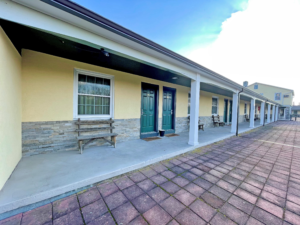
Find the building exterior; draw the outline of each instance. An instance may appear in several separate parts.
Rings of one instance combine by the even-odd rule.
[[[241,85],[151,41],[92,12],[70,1],[64,0],[30,0],[0,0],[0,68],[0,114],[0,190],[22,157],[49,152],[73,150],[78,150],[76,126],[75,122],[79,119],[86,120],[94,120],[115,119],[115,133],[118,133],[118,141],[125,141],[153,136],[157,136],[160,129],[164,129],[168,133],[189,132],[188,145],[198,146],[198,120],[205,124],[205,127],[213,126],[212,115],[219,115],[221,121],[231,125],[231,132],[236,133],[236,124],[244,121],[245,113],[249,113],[249,127],[254,128],[255,109],[264,109],[268,116],[265,122],[262,112],[260,124],[277,121],[278,107],[283,107],[287,102],[276,101]],[[100,141],[93,144],[104,144]]]
[[[299,117],[300,115],[300,106],[292,106],[291,111],[292,111],[291,115],[294,116],[295,116]]]
[[[292,112],[291,113],[292,102],[293,104],[294,91],[290,89],[284,88],[279,87],[266,84],[264,84],[256,82],[248,86],[249,89],[276,102],[277,102],[283,106],[279,108],[279,119],[289,119]]]

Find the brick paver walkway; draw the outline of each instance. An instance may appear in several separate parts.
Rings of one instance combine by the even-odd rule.
[[[231,138],[170,160],[162,162],[95,186],[85,191],[1,221],[0,225],[17,224],[28,225],[49,224],[60,225],[67,224],[76,225],[87,224],[91,225],[134,224],[149,224],[153,225],[176,224],[188,225],[199,224],[223,225],[228,224],[268,224],[272,225],[283,224],[300,224],[300,147],[292,147],[300,145],[300,122],[278,122],[268,126],[259,128],[238,138]]]

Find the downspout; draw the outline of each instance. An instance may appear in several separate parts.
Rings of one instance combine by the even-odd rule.
[[[263,126],[265,126],[265,114],[267,105],[266,105],[268,101],[269,100],[265,101],[264,112],[264,116],[263,114],[264,120]]]
[[[240,93],[244,92],[243,91],[243,87],[242,89],[238,94],[238,104],[237,113],[237,117],[236,132],[236,136],[238,136],[238,130],[239,118],[239,114],[240,100]]]

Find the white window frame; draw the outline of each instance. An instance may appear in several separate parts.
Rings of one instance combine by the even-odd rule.
[[[247,105],[249,104],[245,103],[244,104],[244,115],[247,115],[247,110],[248,106]]]
[[[83,120],[97,120],[114,118],[114,76],[112,75],[105,74],[92,71],[85,70],[77,68],[74,68],[74,78],[73,99],[73,119],[76,120],[79,118]],[[79,74],[96,77],[108,79],[110,80],[110,114],[108,115],[78,115],[78,76]]]
[[[215,98],[217,99],[217,113],[215,114],[212,113],[212,115],[217,116],[215,115],[219,115],[219,97],[215,96],[212,96],[212,99]],[[212,107],[213,107],[213,106],[212,105]]]
[[[276,101],[281,101],[282,99],[282,93],[275,93],[274,96],[274,100]],[[276,94],[280,94],[280,99],[278,100],[276,98]]]

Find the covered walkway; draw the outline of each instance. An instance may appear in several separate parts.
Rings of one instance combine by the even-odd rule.
[[[272,225],[297,224],[300,218],[299,207],[299,193],[300,177],[299,168],[300,156],[300,127],[299,122],[291,121],[280,121],[257,129],[252,132],[241,134],[239,138],[230,138],[223,141],[180,156],[151,165],[142,169],[93,186],[73,195],[51,202],[44,202],[42,206],[24,213],[19,213],[3,221],[0,214],[0,224],[28,224],[28,220],[33,224],[149,224],[253,224],[268,224]],[[97,162],[101,157],[105,165],[109,166],[104,161],[110,153],[116,155],[117,150],[95,148],[87,151],[80,160],[82,162],[79,168],[74,169],[85,171],[87,167],[91,165],[101,167],[101,163],[83,164],[86,158],[92,158]],[[144,149],[140,151],[145,152],[147,144],[156,146],[174,142],[176,147],[177,140],[183,138],[185,134],[180,134],[180,136],[153,141],[153,144],[139,142]],[[69,159],[74,159],[80,155],[69,152],[67,156],[65,152],[51,155],[56,159],[59,154],[62,165],[68,165]],[[120,157],[129,156],[128,152],[119,152]],[[143,158],[142,154],[137,154],[137,162]],[[160,148],[152,147],[151,152],[157,152]],[[45,176],[45,179],[54,179],[49,176]],[[132,147],[131,151],[140,152]],[[47,164],[39,168],[47,168]],[[227,127],[219,129],[226,131]],[[125,161],[119,160],[120,165]],[[171,152],[167,148],[165,152]],[[43,156],[37,156],[40,160]]]
[[[230,137],[236,135],[231,132],[231,126],[223,126],[225,127],[205,128],[205,131],[199,130],[199,145],[195,146],[188,145],[189,132],[180,133],[179,136],[169,137],[165,137],[161,139],[147,142],[141,139],[119,143],[115,149],[110,146],[104,146],[89,148],[81,155],[76,151],[72,151],[44,154],[23,158],[22,159],[6,184],[0,194],[0,214],[17,208],[38,202],[102,181],[130,171],[135,170],[160,161],[195,149]],[[239,134],[250,130],[249,123],[239,123]],[[256,127],[260,126],[258,121],[255,122]]]

